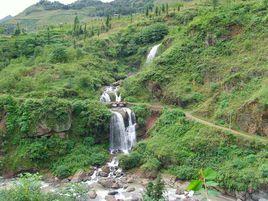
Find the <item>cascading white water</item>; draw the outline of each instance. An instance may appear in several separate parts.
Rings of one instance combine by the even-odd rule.
[[[121,97],[120,93],[118,96],[118,87],[111,86],[107,86],[109,87],[106,87],[103,93],[100,98],[100,102],[105,103],[109,103],[113,101],[117,102],[121,102]]]
[[[110,148],[112,153],[114,152],[121,151],[124,153],[128,153],[133,147],[136,143],[136,132],[135,128],[136,124],[135,119],[135,114],[128,108],[117,108],[116,111],[112,110],[113,115],[112,116],[110,124]],[[124,118],[127,119],[127,125],[124,119]]]
[[[128,147],[131,149],[136,143],[136,123],[135,116],[134,112],[133,112],[128,108],[123,108],[123,109],[128,115],[128,127],[126,129],[127,134],[128,138]]]
[[[153,46],[149,53],[147,57],[146,63],[148,63],[152,62],[156,55],[159,47],[161,44],[160,44]]]

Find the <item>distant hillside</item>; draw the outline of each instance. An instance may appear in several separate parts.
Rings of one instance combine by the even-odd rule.
[[[116,0],[112,2],[106,3],[96,0],[79,0],[73,3],[66,5],[59,2],[52,2],[45,0],[41,0],[40,2],[31,6],[26,9],[21,13],[10,20],[6,21],[5,25],[8,32],[12,31],[14,29],[14,25],[19,22],[23,28],[31,31],[36,29],[45,25],[53,25],[60,24],[69,23],[73,20],[76,15],[78,15],[80,20],[83,22],[87,21],[93,17],[101,17],[109,15],[127,15],[135,13],[144,11],[146,7],[152,7],[154,0]]]
[[[12,17],[13,16],[9,15],[5,17],[1,19],[0,18],[0,23],[2,23],[12,18]]]

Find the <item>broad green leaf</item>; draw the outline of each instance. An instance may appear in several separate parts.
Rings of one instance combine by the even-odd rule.
[[[214,187],[220,185],[216,182],[212,181],[207,181],[206,184],[208,187]]]
[[[204,178],[207,180],[215,180],[217,176],[217,173],[213,170],[214,169],[208,168],[204,170],[203,175],[204,173]]]
[[[196,191],[200,190],[202,187],[202,181],[198,180],[192,180],[189,185],[188,184],[187,190],[191,190]]]

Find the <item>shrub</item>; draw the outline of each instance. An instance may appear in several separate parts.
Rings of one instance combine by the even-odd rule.
[[[27,173],[27,174],[21,176],[17,183],[15,183],[13,187],[9,190],[4,190],[0,191],[0,201],[42,201],[44,196],[41,192],[41,177],[37,174],[32,175]]]
[[[119,158],[119,163],[121,167],[125,170],[128,170],[139,166],[141,162],[141,155],[139,153],[133,152],[128,155],[121,155]]]
[[[158,176],[155,183],[149,182],[146,188],[145,194],[143,196],[144,201],[163,201],[165,200],[164,195],[165,187],[164,182],[163,182],[161,177],[159,176]]]
[[[50,61],[53,63],[64,63],[68,61],[68,54],[65,47],[58,47],[52,51]]]
[[[138,37],[138,43],[143,44],[148,44],[156,42],[163,39],[168,33],[168,28],[165,24],[161,23],[157,23],[146,27],[142,29],[140,35]]]

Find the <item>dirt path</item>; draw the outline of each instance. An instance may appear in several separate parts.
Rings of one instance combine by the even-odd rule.
[[[263,137],[252,134],[247,133],[239,131],[224,127],[225,126],[220,126],[206,120],[204,120],[199,117],[197,117],[188,112],[185,112],[185,115],[187,119],[195,121],[202,124],[206,125],[210,127],[217,128],[215,129],[226,131],[238,136],[243,137],[248,139],[260,141],[266,144],[267,142],[268,144],[268,138]]]
[[[229,132],[239,137],[241,137],[245,138],[249,140],[253,140],[258,141],[263,143],[268,144],[268,138],[240,131],[239,131],[222,126],[216,124],[207,120],[202,119],[202,118],[192,114],[189,112],[182,111],[184,112],[187,119],[194,121],[207,126],[212,127],[216,129]],[[164,106],[160,104],[156,104],[140,103],[128,103],[131,105],[140,105],[149,106],[151,109],[159,111],[163,109],[164,107]],[[169,107],[171,109],[175,107]]]

